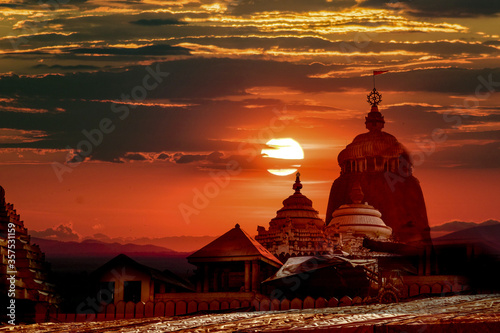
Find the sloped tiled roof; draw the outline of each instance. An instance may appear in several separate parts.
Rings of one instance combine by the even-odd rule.
[[[280,266],[283,264],[263,246],[236,224],[236,226],[221,236],[188,257],[188,259],[213,258],[247,257],[251,257],[260,256]]]
[[[92,273],[92,275],[95,279],[99,277],[106,272],[114,267],[121,266],[128,266],[150,275],[152,279],[161,281],[181,288],[187,291],[193,291],[194,289],[191,284],[175,274],[167,270],[163,271],[158,270],[141,264],[132,259],[124,254],[120,254],[109,261]]]

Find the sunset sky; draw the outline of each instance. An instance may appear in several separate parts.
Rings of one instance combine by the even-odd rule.
[[[304,193],[324,218],[331,184],[340,173],[336,155],[359,133],[365,132],[364,117],[370,108],[365,97],[373,89],[372,70],[390,71],[377,77],[376,86],[384,97],[379,109],[386,118],[385,131],[394,135],[412,152],[415,164],[414,174],[421,182],[431,226],[455,220],[481,222],[488,219],[500,219],[500,93],[500,1],[425,0],[409,1],[353,0],[271,0],[227,1],[183,0],[171,1],[149,0],[0,0],[0,185],[5,188],[7,201],[13,203],[33,235],[73,240],[91,236],[97,239],[147,237],[220,235],[238,223],[250,234],[256,234],[257,225],[266,226],[292,190],[294,175],[276,177],[266,169],[300,164]],[[271,138],[293,138],[303,147],[304,160],[280,161],[262,157],[260,151]]]

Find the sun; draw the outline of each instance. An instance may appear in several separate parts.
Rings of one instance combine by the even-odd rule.
[[[298,142],[290,138],[278,138],[276,139],[272,139],[266,143],[267,148],[262,149],[261,153],[264,158],[268,158],[274,160],[272,161],[282,166],[286,166],[288,167],[276,168],[269,168],[268,171],[272,174],[280,176],[286,176],[295,173],[300,165],[294,164],[290,165],[286,165],[286,163],[282,163],[279,160],[300,160],[304,159],[304,153],[302,148]]]

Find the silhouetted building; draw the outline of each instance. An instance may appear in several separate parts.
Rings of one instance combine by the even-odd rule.
[[[251,291],[260,292],[261,288],[261,282],[276,272],[283,264],[263,246],[243,230],[236,223],[235,227],[188,257],[188,262],[197,266],[196,279],[196,291],[201,292],[246,292]]]
[[[58,299],[54,290],[55,286],[48,282],[49,265],[45,260],[45,255],[36,244],[32,244],[28,233],[28,229],[24,227],[24,223],[20,218],[12,204],[6,202],[4,189],[0,186],[0,253],[1,257],[0,270],[0,287],[3,295],[7,296],[10,292],[10,281],[6,278],[15,277],[15,297],[16,301],[27,301],[57,303]]]
[[[92,273],[91,278],[97,291],[98,301],[103,304],[116,303],[123,301],[127,302],[131,301],[135,303],[153,301],[157,300],[159,295],[167,293],[190,292],[195,291],[189,282],[184,280],[168,270],[162,271],[143,265],[137,262],[124,254],[120,254],[102,266]]]
[[[374,89],[368,96],[368,100],[372,107],[365,119],[365,124],[369,132],[358,135],[338,156],[338,162],[341,168],[341,174],[333,183],[330,194],[326,215],[326,224],[330,225],[333,212],[343,205],[350,203],[349,194],[350,190],[357,181],[361,185],[367,202],[380,211],[386,224],[391,227],[395,239],[402,242],[426,245],[431,243],[430,233],[425,204],[419,181],[412,174],[412,163],[408,152],[400,142],[392,135],[382,131],[385,123],[383,115],[378,111],[378,105],[381,100],[381,95]]]
[[[300,174],[297,173],[296,180],[293,186],[294,193],[283,201],[283,207],[277,211],[277,215],[270,221],[268,230],[261,226],[257,227],[258,234],[255,239],[281,260],[285,262],[287,258],[297,256],[326,254],[330,252],[332,248],[332,243],[329,238],[325,236],[325,222],[318,216],[318,211],[313,208],[312,201],[300,192],[302,185],[300,181]]]

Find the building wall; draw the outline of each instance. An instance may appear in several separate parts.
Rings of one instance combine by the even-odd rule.
[[[24,300],[57,303],[59,300],[55,294],[54,285],[48,283],[48,278],[49,266],[45,259],[45,255],[40,249],[38,245],[32,244],[27,228],[24,227],[24,223],[20,218],[12,204],[6,203],[3,197],[3,189],[0,188],[0,289],[6,295],[9,287],[8,277],[15,276],[15,298],[19,300]],[[12,240],[15,240],[15,245],[12,249]],[[11,270],[12,264],[16,270]]]
[[[141,281],[141,301],[144,302],[150,301],[154,301],[154,283],[151,278],[151,276],[145,273],[129,267],[120,266],[122,267],[116,267],[103,275],[99,280],[101,282],[114,282],[114,304],[124,300],[124,281]]]

